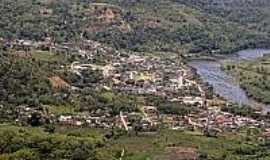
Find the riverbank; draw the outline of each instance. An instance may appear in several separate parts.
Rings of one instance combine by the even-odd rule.
[[[229,62],[231,63],[226,63],[224,67],[225,71],[234,76],[237,77],[238,81],[240,85],[246,92],[248,97],[254,99],[259,102],[269,105],[270,103],[270,72],[270,58],[265,56],[264,58],[260,58],[256,60],[250,61],[240,61],[239,63]]]
[[[263,56],[265,54],[266,54],[270,53],[270,50],[260,49],[255,49],[253,50],[245,50],[238,52],[235,54],[230,56],[222,57],[215,57],[215,59],[211,58],[210,61],[208,58],[204,57],[203,58],[189,61],[188,64],[190,67],[195,68],[198,74],[200,75],[204,82],[206,82],[213,86],[214,92],[224,98],[230,102],[235,103],[242,105],[242,104],[247,105],[262,106],[263,108],[268,110],[269,106],[262,104],[256,102],[248,96],[245,90],[241,88],[241,85],[236,82],[234,77],[233,76],[226,73],[222,68],[224,61],[228,61],[236,62],[239,60],[253,60]]]

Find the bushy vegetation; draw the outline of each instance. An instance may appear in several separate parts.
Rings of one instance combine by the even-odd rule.
[[[109,141],[104,138],[104,132],[91,129],[69,128],[59,128],[52,132],[48,132],[43,128],[36,128],[9,126],[2,125],[0,128],[0,159],[6,160],[21,159],[34,160],[39,159],[41,160],[50,158],[55,159],[90,160],[97,160],[120,159],[122,150],[126,150],[122,156],[122,160],[147,160],[145,159],[156,160],[171,159],[175,156],[181,156],[179,155],[171,154],[167,152],[168,147],[178,147],[183,152],[188,151],[189,148],[193,149],[200,159],[216,160],[257,159],[263,160],[269,158],[269,153],[267,149],[269,146],[268,141],[262,142],[257,140],[256,137],[261,131],[253,131],[244,129],[238,135],[227,133],[225,133],[215,138],[205,137],[198,132],[176,131],[162,130],[160,133],[151,135],[127,136],[121,136],[113,140]]]
[[[34,55],[32,58],[21,57],[11,54],[6,54],[2,52],[0,63],[1,87],[1,101],[8,102],[6,103],[17,105],[22,104],[26,104],[33,105],[44,102],[51,96],[51,99],[54,99],[52,95],[53,93],[48,78],[56,73],[55,71],[59,70],[61,64],[65,64],[63,60],[60,65],[60,61],[47,61],[40,57],[39,55],[37,59]]]
[[[77,134],[73,131],[51,133],[46,132],[41,128],[35,128],[8,126],[0,126],[0,160],[5,160],[21,159],[30,160],[61,159],[84,160],[101,160],[114,159],[114,155],[110,153],[103,138],[102,133],[96,132],[89,130],[85,131],[81,130]]]
[[[221,108],[222,111],[232,113],[232,114],[241,116],[246,117],[250,117],[255,119],[259,119],[262,118],[261,114],[256,113],[257,110],[251,107],[252,106],[241,105],[243,106],[235,105],[228,105],[230,106],[225,106]]]
[[[201,159],[218,160],[257,159],[261,160],[269,158],[269,144],[257,141],[256,137],[250,137],[242,133],[237,135],[225,134],[213,139],[194,132],[162,131],[151,136],[147,135],[134,136],[130,135],[123,135],[121,130],[112,129],[112,133],[116,135],[113,140],[106,139],[103,132],[98,132],[85,128],[63,128],[49,124],[41,125],[39,121],[40,115],[33,113],[28,123],[34,127],[20,127],[9,124],[18,118],[18,108],[22,106],[33,109],[42,110],[44,106],[51,113],[57,116],[65,114],[70,115],[83,112],[94,113],[108,113],[113,116],[118,115],[120,111],[129,112],[139,111],[142,104],[157,106],[160,113],[184,115],[196,112],[196,108],[178,103],[170,103],[164,98],[144,95],[140,96],[121,93],[110,90],[110,83],[105,80],[100,70],[92,70],[82,71],[80,76],[72,71],[70,66],[71,62],[78,61],[84,62],[88,60],[73,56],[66,56],[45,51],[14,51],[6,48],[4,42],[9,42],[16,39],[39,41],[50,40],[57,43],[72,42],[79,47],[82,40],[94,40],[110,46],[114,49],[141,52],[145,54],[168,53],[229,53],[243,48],[268,47],[270,43],[268,12],[264,7],[269,7],[269,3],[265,0],[259,2],[253,1],[246,4],[244,0],[236,0],[225,5],[225,8],[211,7],[213,1],[218,7],[221,1],[183,0],[58,0],[0,0],[0,122],[0,160],[16,160],[20,159],[27,160],[63,159],[80,160],[111,160],[118,159],[122,156],[122,160],[164,160],[167,146],[186,147],[195,149]],[[251,96],[260,101],[270,104],[268,60],[244,63],[238,68],[232,65],[226,68],[239,74],[241,84]],[[231,107],[223,110],[243,116],[250,116],[254,111],[250,108],[239,108]],[[99,54],[94,60],[97,65],[103,65],[107,61]],[[126,151],[124,155],[120,155],[123,149]],[[2,121],[9,122],[6,126]]]
[[[199,5],[199,10],[196,6],[197,2],[181,1],[157,0],[143,1],[139,0],[131,1],[123,1],[115,0],[111,1],[105,0],[94,3],[96,1],[70,0],[53,1],[33,0],[26,0],[22,1],[18,0],[1,0],[0,21],[0,37],[7,39],[17,39],[43,40],[47,37],[52,37],[55,42],[65,42],[70,41],[79,42],[80,38],[96,40],[103,43],[106,43],[118,49],[124,49],[143,52],[148,51],[159,51],[183,53],[210,53],[213,51],[220,53],[228,53],[242,48],[265,47],[269,46],[269,39],[267,34],[263,34],[256,28],[246,28],[240,23],[233,21],[227,21],[226,17],[217,14],[213,14],[201,9],[204,5]],[[241,17],[241,18],[249,16],[249,12],[245,12],[247,15]],[[239,11],[235,8],[235,12]],[[219,10],[213,13],[221,11]]]
[[[256,30],[264,33],[265,34],[269,34],[269,17],[270,11],[269,13],[270,2],[267,0],[235,0],[231,1],[215,0],[174,0],[177,2],[182,3],[194,8],[198,8],[203,10],[210,14],[213,14],[217,16],[225,18],[226,20],[241,24],[250,29],[256,29]]]
[[[229,63],[225,64],[225,70],[226,70],[234,75],[240,83],[241,87],[247,92],[249,96],[255,99],[260,102],[266,103],[270,104],[270,79],[269,75],[270,71],[269,69],[270,65],[269,61],[269,57],[265,57],[254,61],[244,62],[243,62],[238,65],[239,64]]]
[[[212,138],[201,135],[199,132],[175,131],[162,130],[159,134],[155,135],[142,135],[138,137],[122,137],[114,142],[113,145],[114,148],[126,148],[128,152],[126,155],[128,160],[145,160],[147,159],[154,160],[175,159],[175,157],[182,156],[185,151],[188,151],[188,148],[192,148],[196,151],[198,156],[200,160],[226,160],[242,160],[261,159],[259,160],[268,159],[270,155],[266,148],[267,148],[267,142],[261,142],[257,140],[255,135],[259,133],[259,131],[254,132],[249,130],[244,129],[236,135],[235,134],[225,133],[221,135],[216,138]],[[166,152],[166,147],[178,147],[184,152],[180,152],[177,154],[173,154],[171,155]]]
[[[103,78],[99,70],[89,70],[88,72],[82,73],[84,78],[82,78],[70,71],[70,65],[71,57],[63,57],[59,55],[49,54],[42,52],[33,52],[30,57],[19,55],[12,53],[2,53],[0,60],[0,78],[1,76],[0,85],[1,88],[0,93],[0,104],[6,107],[0,109],[2,114],[1,119],[7,118],[10,119],[14,118],[17,106],[27,106],[31,108],[42,108],[42,106],[48,106],[49,111],[56,114],[62,114],[67,113],[72,114],[76,112],[103,110],[113,114],[119,114],[120,110],[131,112],[137,109],[136,97],[131,95],[124,95],[124,94],[106,90],[101,88],[96,90],[94,85],[98,86],[98,85],[102,86]],[[53,82],[49,78],[54,76],[54,77],[60,77]],[[55,88],[53,83],[59,84],[59,88]],[[80,88],[75,90],[71,87],[75,87]],[[8,110],[10,111],[10,115],[6,114]],[[61,85],[65,85],[62,88]]]

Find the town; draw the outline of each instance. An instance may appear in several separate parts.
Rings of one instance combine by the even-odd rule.
[[[74,44],[54,44],[50,43],[50,37],[44,42],[36,42],[20,40],[4,43],[6,48],[15,49],[18,55],[23,56],[31,55],[32,50],[46,50],[53,54],[61,54],[81,57],[80,61],[75,60],[67,66],[62,66],[69,69],[73,73],[80,77],[84,76],[83,72],[90,70],[98,70],[102,75],[102,80],[89,84],[92,88],[106,90],[141,96],[149,95],[164,98],[167,102],[181,104],[192,111],[183,115],[171,113],[160,113],[158,106],[155,106],[148,102],[144,105],[138,106],[139,112],[121,112],[115,116],[105,111],[99,112],[84,112],[73,114],[56,115],[48,112],[45,105],[40,111],[26,106],[18,106],[16,122],[23,125],[34,113],[51,123],[67,126],[71,126],[109,129],[117,127],[128,131],[137,129],[142,132],[154,132],[161,126],[165,126],[173,130],[198,129],[203,132],[210,131],[216,134],[222,132],[234,132],[243,127],[251,127],[267,128],[268,124],[262,120],[257,120],[250,117],[246,117],[222,111],[222,107],[227,106],[231,104],[214,95],[211,86],[203,82],[196,74],[195,70],[185,65],[182,60],[177,57],[173,59],[154,56],[141,55],[137,53],[128,53],[124,51],[118,51],[94,41],[86,41],[78,47]],[[80,87],[71,86],[58,76],[48,78],[55,88],[67,88],[71,90],[80,90]],[[60,85],[55,83],[56,82],[60,83]]]
[[[0,160],[171,160],[270,160],[270,46],[270,0],[115,0],[1,0],[0,6]]]

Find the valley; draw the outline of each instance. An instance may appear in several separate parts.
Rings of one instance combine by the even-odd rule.
[[[268,18],[270,3],[266,0],[232,0],[228,1],[218,0],[124,0],[0,0],[0,160],[45,160],[49,159],[78,160],[240,160],[266,160],[270,158],[269,145],[270,140],[269,101],[269,50],[270,46]]]

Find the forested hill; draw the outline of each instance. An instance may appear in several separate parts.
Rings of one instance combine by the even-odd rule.
[[[174,0],[180,4],[184,4],[188,6],[193,8],[200,9],[208,13],[225,18],[228,21],[230,21],[238,23],[250,29],[254,29],[269,34],[270,30],[269,31],[270,19],[269,17],[270,13],[269,9],[270,5],[270,1],[266,0]]]
[[[108,44],[117,49],[123,49],[142,52],[172,52],[203,53],[227,53],[244,48],[268,47],[270,42],[267,31],[268,20],[266,15],[264,21],[260,21],[261,16],[253,13],[264,9],[268,5],[268,1],[248,1],[247,5],[243,0],[236,5],[226,1],[225,8],[221,9],[219,1],[189,0],[103,0],[96,1],[87,0],[0,0],[0,38],[5,40],[26,39],[41,41],[49,37],[55,42],[59,43],[72,41],[78,42],[82,39],[89,39]],[[255,5],[257,10],[248,8]],[[232,11],[236,11],[231,15],[228,13]],[[258,21],[262,23],[255,25]]]
[[[267,9],[269,5],[268,0],[246,1],[228,1],[202,0],[0,0],[0,160],[46,160],[50,159],[63,160],[159,160],[192,159],[209,160],[270,159],[270,142],[269,115],[262,116],[254,108],[232,105],[213,93],[213,87],[203,81],[195,71],[186,65],[181,54],[196,56],[202,54],[227,54],[244,48],[269,47],[270,43]],[[241,83],[253,97],[270,104],[269,94],[262,89],[270,89],[268,76],[259,74],[262,72],[268,75],[266,61],[262,61],[255,69],[258,73],[254,74],[248,65]],[[235,67],[229,67],[231,71],[235,71]]]

